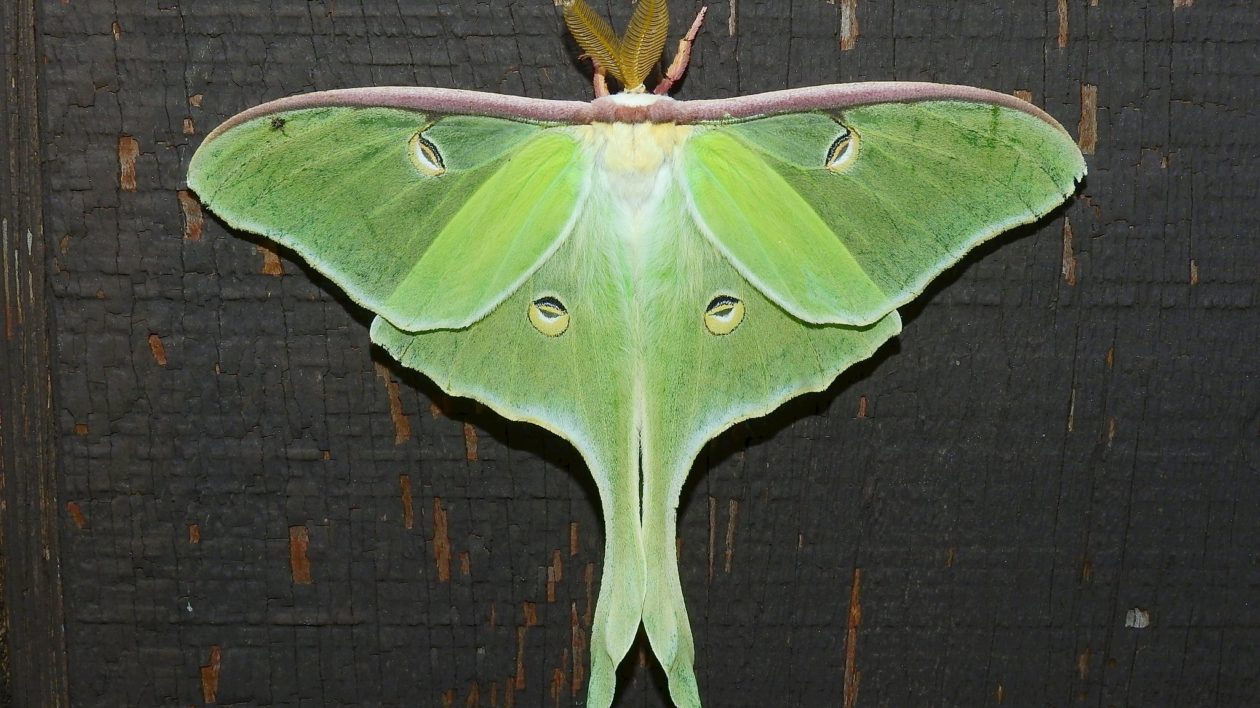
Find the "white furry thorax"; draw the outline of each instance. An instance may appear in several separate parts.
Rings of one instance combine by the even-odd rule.
[[[662,203],[671,191],[677,188],[675,173],[682,147],[693,132],[695,127],[668,123],[616,123],[595,123],[575,128],[581,140],[588,148],[592,157],[591,173],[593,198],[603,200],[613,206],[623,239],[636,241],[644,237],[662,210]],[[660,99],[656,96],[623,94],[615,97],[629,101]]]

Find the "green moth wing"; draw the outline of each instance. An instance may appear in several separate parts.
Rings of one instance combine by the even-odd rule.
[[[1079,151],[1064,130],[1025,110],[997,104],[952,100],[928,100],[915,102],[877,103],[833,111],[815,110],[713,125],[688,143],[684,168],[697,217],[709,239],[759,288],[794,315],[812,323],[869,324],[913,298],[936,276],[976,245],[1012,227],[1033,221],[1061,203],[1073,190],[1085,167]]]
[[[448,393],[475,398],[508,418],[541,425],[576,446],[595,478],[605,523],[605,564],[592,631],[588,706],[610,706],[616,689],[616,669],[643,624],[679,706],[700,706],[692,640],[677,565],[674,540],[679,494],[702,445],[740,420],[766,414],[791,397],[822,389],[901,330],[896,308],[983,239],[1044,214],[1069,195],[1085,169],[1077,148],[1052,118],[1008,96],[966,87],[877,83],[807,89],[716,101],[682,102],[640,95],[603,97],[587,105],[434,89],[361,89],[293,97],[249,110],[213,132],[190,162],[189,185],[229,224],[271,237],[294,250],[375,314],[371,338],[404,364],[426,374]]]
[[[407,366],[426,372],[446,391],[480,400],[507,417],[537,423],[573,442],[586,461],[599,488],[606,533],[603,577],[592,632],[588,706],[607,706],[613,699],[616,666],[631,646],[641,621],[669,678],[672,697],[681,707],[701,704],[693,668],[694,650],[679,578],[675,547],[676,514],[680,489],[700,448],[717,433],[741,420],[763,415],[797,394],[824,389],[841,370],[866,357],[901,328],[896,312],[869,327],[819,326],[800,322],[767,299],[710,245],[691,222],[680,190],[674,189],[650,213],[640,233],[649,243],[621,238],[627,227],[608,223],[620,200],[596,193],[572,235],[548,262],[487,318],[459,331],[406,332],[377,317],[371,337]],[[533,315],[541,305],[561,314],[563,323],[550,328]]]
[[[571,137],[527,122],[482,116],[447,115],[376,106],[321,106],[279,111],[244,121],[212,136],[191,160],[188,181],[204,202],[230,225],[267,236],[292,249],[345,290],[357,302],[408,330],[464,326],[485,316],[552,253],[571,229],[584,180],[584,159]]]

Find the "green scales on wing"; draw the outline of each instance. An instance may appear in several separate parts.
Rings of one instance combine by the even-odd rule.
[[[486,315],[554,252],[573,223],[588,163],[572,139],[524,122],[474,116],[447,116],[438,121],[416,112],[385,108],[306,108],[246,122],[208,140],[190,165],[189,184],[216,213],[235,227],[264,235],[290,248],[339,285],[359,304],[409,330],[466,326]]]
[[[684,123],[557,122],[445,113],[412,108],[328,105],[267,112],[217,131],[193,157],[188,183],[230,225],[268,236],[291,248],[376,315],[371,339],[452,394],[475,398],[507,417],[540,425],[571,441],[586,460],[599,489],[606,534],[605,562],[591,643],[590,706],[611,704],[617,668],[643,622],[678,705],[699,705],[691,639],[674,551],[675,518],[681,488],[701,445],[738,421],[767,413],[797,394],[824,389],[843,369],[866,357],[901,328],[896,309],[974,245],[1014,225],[1032,221],[1062,202],[1084,170],[1079,153],[1061,128],[1025,111],[970,100],[891,101],[740,119]]]

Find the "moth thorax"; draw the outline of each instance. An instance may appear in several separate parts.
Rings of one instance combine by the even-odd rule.
[[[606,182],[606,186],[615,197],[628,204],[649,202],[660,191],[661,181],[670,179],[671,169],[679,148],[691,131],[690,127],[670,124],[632,123],[595,123],[586,127],[587,135],[596,155],[596,169]]]

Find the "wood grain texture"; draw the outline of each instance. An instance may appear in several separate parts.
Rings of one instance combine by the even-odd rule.
[[[1258,73],[1260,6],[1242,0],[1194,4],[1067,1],[1071,37],[1059,47],[1059,0],[982,0],[965,3],[859,3],[861,38],[841,50],[841,2],[746,0],[712,5],[678,98],[713,98],[841,81],[900,79],[970,84],[1029,96],[1075,133],[1082,120],[1082,86],[1094,86],[1092,169],[1078,200],[1037,225],[997,239],[948,273],[904,312],[908,324],[896,343],[829,389],[734,429],[706,449],[685,492],[680,518],[682,580],[696,637],[698,679],[708,705],[844,705],[846,666],[858,705],[1140,705],[1244,706],[1259,702],[1260,409],[1256,264],[1260,262]],[[196,239],[179,195],[189,156],[209,129],[246,106],[298,92],[366,85],[430,85],[566,100],[589,98],[590,80],[552,2],[451,3],[432,0],[170,3],[121,0],[43,4],[47,232],[58,247],[46,273],[55,294],[56,452],[62,462],[62,492],[89,523],[61,522],[71,696],[77,703],[195,705],[210,686],[218,704],[554,705],[580,700],[603,536],[588,475],[571,448],[536,428],[504,421],[394,365],[368,343],[366,314],[284,252],[265,258],[206,212]],[[621,706],[666,706],[658,669],[625,664]],[[288,529],[305,527],[311,584],[293,583]],[[120,135],[135,138],[135,192],[119,188]],[[675,0],[673,38],[684,32],[695,8]],[[168,364],[156,366],[148,337],[159,332]],[[860,630],[849,613],[860,567]],[[623,27],[632,3],[604,3]],[[1146,627],[1125,626],[1133,609],[1150,617]],[[398,395],[382,384],[376,365],[387,366]],[[399,414],[409,420],[410,439],[398,444]]]
[[[43,61],[36,26],[36,2],[20,0],[0,7],[0,29],[3,40],[3,108],[0,112],[0,138],[6,147],[0,174],[0,295],[3,335],[0,339],[0,520],[0,584],[3,588],[4,657],[0,704],[20,706],[68,706],[59,537],[63,508],[58,491],[56,443],[57,423],[53,400],[54,363],[50,329],[52,310],[48,291],[40,114],[41,103],[39,73]],[[66,523],[81,529],[88,521],[77,506],[65,506]]]

